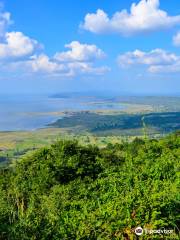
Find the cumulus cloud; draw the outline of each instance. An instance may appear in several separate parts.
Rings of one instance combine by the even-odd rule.
[[[39,73],[51,76],[58,76],[73,77],[79,75],[86,74],[101,75],[111,70],[105,66],[95,67],[95,59],[103,56],[104,55],[103,51],[99,49],[94,45],[78,44],[77,46],[79,49],[79,46],[84,46],[84,50],[76,55],[77,51],[73,48],[72,54],[64,54],[67,52],[58,53],[58,56],[62,56],[59,58],[56,53],[51,59],[48,55],[43,53],[26,56],[23,60],[22,58],[10,61],[6,62],[4,69],[8,70],[7,69],[7,65],[9,70],[14,71],[24,69],[22,70],[28,73]],[[22,56],[23,54],[32,53],[33,49],[30,46],[26,48],[30,51],[25,51],[18,54],[18,56]],[[91,50],[90,51],[92,45],[94,50],[94,56]],[[1,50],[0,51],[0,56],[3,56]],[[85,51],[87,51],[87,55],[86,57]],[[12,48],[11,50],[11,57],[12,55]],[[7,53],[3,55],[8,56]],[[17,57],[17,51],[15,56]],[[1,49],[1,45],[0,48]]]
[[[4,12],[3,9],[2,5],[0,5],[0,37],[1,39],[4,35],[6,31],[7,26],[12,22],[11,19],[11,14],[8,12]]]
[[[173,38],[173,44],[178,47],[180,46],[180,32],[178,32]]]
[[[150,66],[148,70],[149,72],[154,73],[180,73],[180,58],[178,61],[170,65],[164,66],[165,65]]]
[[[32,70],[34,72],[55,73],[60,75],[73,76],[81,74],[95,74],[100,75],[110,70],[108,67],[104,66],[100,67],[96,67],[94,63],[96,59],[102,58],[105,56],[104,52],[95,45],[82,44],[76,41],[74,41],[69,44],[65,45],[65,47],[70,48],[71,48],[71,50],[64,52],[59,52],[54,55],[54,57],[50,58],[46,55],[44,54],[32,56],[30,60],[27,62],[27,66],[29,66]]]
[[[56,53],[55,55],[55,59],[57,59],[59,61],[65,62],[69,62],[80,61],[78,62],[87,61],[91,61],[95,59],[99,59],[104,57],[105,56],[104,52],[95,45],[81,44],[81,43],[77,41],[74,41],[69,44],[66,44],[65,47],[71,49],[71,50],[64,52]]]
[[[80,74],[90,74],[101,75],[111,70],[109,69],[111,68],[105,67],[107,66],[97,67],[93,66],[93,64],[92,63],[82,62],[70,62],[72,63],[68,63],[69,73],[70,76],[74,76]]]
[[[128,52],[124,54],[118,56],[118,64],[122,67],[129,67],[135,65],[133,66],[143,65],[147,66],[148,71],[152,73],[165,72],[180,72],[180,56],[177,55],[173,53],[168,52],[162,49],[155,49],[149,52],[145,52],[138,50],[132,51],[134,52]]]
[[[0,59],[18,58],[30,55],[40,46],[37,41],[32,39],[27,36],[26,36],[21,32],[7,32],[5,35],[5,43],[0,43]]]
[[[51,58],[42,51],[42,45],[39,44],[38,41],[33,39],[21,32],[14,32],[16,31],[8,32],[7,27],[11,22],[11,17],[10,13],[4,11],[0,3],[0,70],[5,72],[16,72],[20,73],[23,72],[29,74],[39,74],[37,73],[53,76],[53,75],[60,76],[73,76],[81,74],[102,74],[109,70],[109,68],[103,66],[97,67],[94,61],[105,57],[105,53],[95,45],[82,44],[77,41],[73,41],[69,44],[64,46],[69,50],[62,52],[58,52]]]
[[[96,67],[94,66],[95,60],[100,59],[105,57],[105,53],[95,45],[93,45],[83,44],[77,41],[73,41],[69,44],[66,44],[65,47],[71,49],[65,52],[59,52],[55,54],[54,59],[56,61],[61,64],[65,64],[64,65],[67,70],[68,68],[69,76],[72,76],[80,74],[95,74],[99,75],[104,73],[110,70],[108,67]]]
[[[155,49],[149,52],[145,52],[138,50],[136,50],[132,52],[128,52],[118,57],[118,63],[122,66],[132,65],[139,64],[147,65],[168,64],[177,60],[178,58],[175,54],[169,53],[162,49]]]
[[[65,67],[63,64],[59,64],[51,60],[50,59],[47,55],[43,54],[41,54],[38,56],[36,55],[31,57],[31,60],[28,62],[34,72],[46,72],[50,73],[55,72],[64,71]]]
[[[176,16],[169,16],[167,12],[164,11],[159,8],[160,5],[159,0],[141,0],[138,4],[134,3],[131,6],[130,13],[125,9],[121,11],[117,12],[110,19],[108,16],[102,9],[98,9],[96,13],[89,13],[85,16],[84,23],[80,25],[80,27],[91,32],[96,33],[108,33],[110,32],[117,33],[128,36],[130,35],[163,29],[166,29],[180,24],[180,15]]]

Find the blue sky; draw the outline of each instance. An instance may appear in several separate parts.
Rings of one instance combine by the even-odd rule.
[[[0,2],[0,93],[47,93],[69,91],[116,91],[121,93],[136,94],[175,94],[180,93],[180,6],[179,0],[128,0],[124,1],[116,0],[60,0],[47,1],[41,0],[16,0],[12,1],[6,0]]]

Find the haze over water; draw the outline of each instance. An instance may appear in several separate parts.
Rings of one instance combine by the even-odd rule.
[[[123,107],[116,103],[112,104],[106,103],[100,104],[96,98],[90,97],[92,98],[84,97],[73,97],[51,98],[46,95],[4,95],[0,94],[0,131],[5,131],[28,130],[32,130],[44,127],[51,122],[55,121],[62,116],[55,114],[56,112],[69,111],[91,110],[104,109],[122,109]]]

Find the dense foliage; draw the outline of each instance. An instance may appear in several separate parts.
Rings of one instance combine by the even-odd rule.
[[[141,114],[102,114],[92,113],[87,111],[81,112],[76,112],[71,115],[58,120],[54,123],[50,124],[50,126],[62,128],[78,127],[79,131],[86,130],[91,133],[101,135],[113,135],[116,133],[112,130],[116,131],[121,130],[121,136],[124,132],[124,135],[142,135],[143,121],[148,129],[149,127],[150,132],[157,133],[169,133],[176,130],[180,129],[180,112],[164,112]],[[133,133],[136,129],[136,134]],[[119,131],[118,134],[119,136]]]
[[[156,229],[165,228],[174,230],[174,234],[166,236],[164,239],[179,239],[178,232],[178,227],[180,220],[178,213],[178,209],[180,209],[180,197],[178,193],[179,181],[179,175],[180,137],[178,133],[164,138],[160,140],[146,140],[136,139],[132,142],[113,145],[109,144],[107,148],[101,149],[94,146],[80,146],[76,141],[60,141],[49,147],[38,150],[26,156],[12,164],[7,169],[1,169],[0,182],[0,239],[20,240],[39,239],[60,239],[64,240],[68,239],[73,240],[88,239],[92,240],[99,239],[136,239],[134,232],[134,228],[138,226],[149,229]],[[152,239],[152,236],[144,235],[142,239]],[[153,239],[162,239],[162,236],[156,234]]]

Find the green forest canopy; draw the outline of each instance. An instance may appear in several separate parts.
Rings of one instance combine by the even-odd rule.
[[[104,135],[108,131],[116,130],[121,130],[121,135],[123,134],[122,130],[126,130],[131,135],[132,130],[138,130],[143,128],[143,123],[142,119],[144,119],[145,126],[148,128],[153,128],[155,132],[160,133],[168,133],[176,131],[180,128],[180,112],[164,112],[141,114],[117,114],[113,115],[100,114],[87,111],[83,111],[81,112],[75,112],[70,115],[58,120],[48,126],[52,127],[65,128],[80,127],[80,130],[86,130],[91,133],[96,134]],[[114,136],[114,131],[113,134]]]
[[[180,137],[178,132],[159,140],[144,140],[136,138],[133,142],[129,143],[126,142],[114,145],[110,144],[105,149],[100,149],[95,146],[81,146],[75,141],[60,141],[48,147],[36,151],[23,157],[6,168],[1,169],[0,180],[0,239],[20,240],[39,239],[69,239],[73,240],[88,239],[92,240],[99,239],[134,239],[134,229],[138,226],[149,229],[154,229],[165,228],[174,230],[174,234],[165,239],[179,239],[179,233],[180,217],[178,211],[180,207],[179,182],[179,175]],[[155,239],[163,239],[158,234]],[[149,239],[147,234],[143,239]]]

